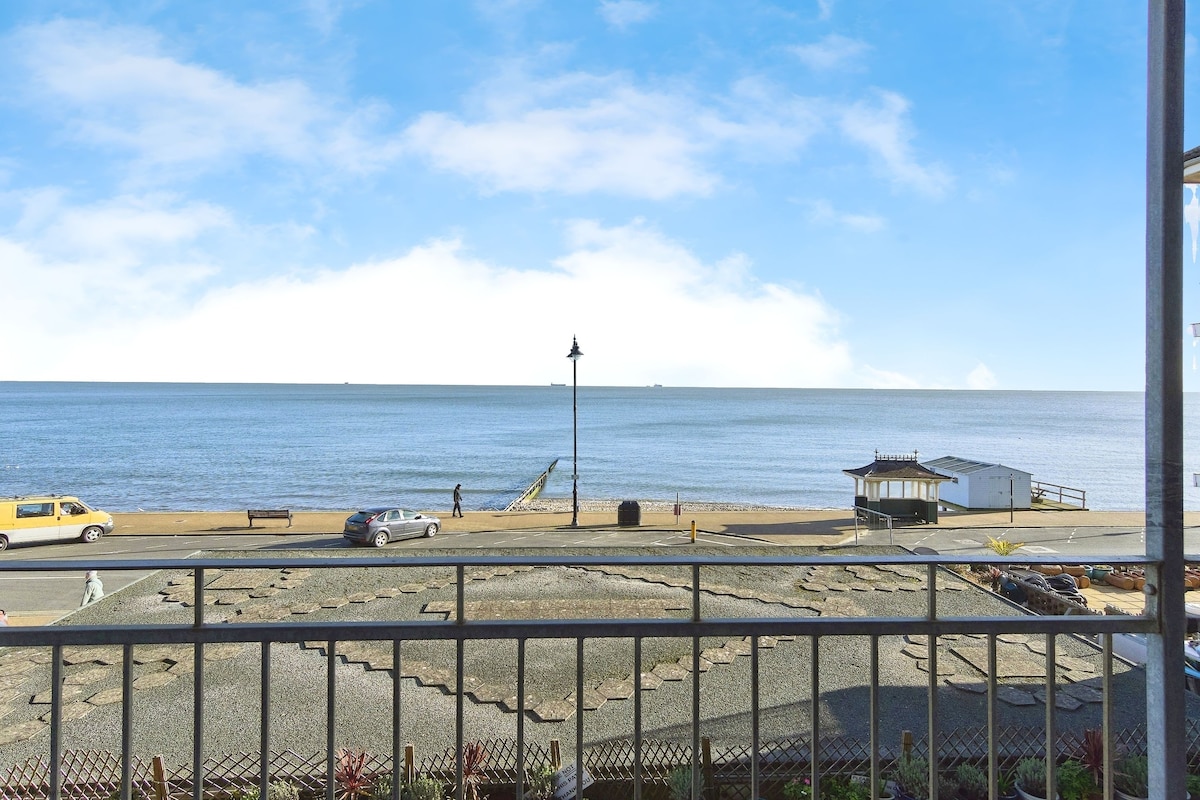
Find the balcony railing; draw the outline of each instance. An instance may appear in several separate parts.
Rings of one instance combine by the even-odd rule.
[[[573,763],[587,765],[590,680],[586,675],[585,647],[604,639],[632,642],[630,674],[642,677],[644,644],[672,640],[689,644],[690,713],[685,714],[693,798],[702,792],[702,732],[711,721],[701,712],[702,682],[707,662],[702,654],[714,637],[745,641],[749,659],[748,686],[723,685],[711,691],[745,695],[748,718],[746,796],[757,799],[763,793],[763,768],[778,766],[779,750],[764,746],[760,697],[764,682],[780,678],[778,670],[764,676],[759,665],[763,647],[781,638],[799,637],[796,647],[807,654],[807,692],[792,701],[809,709],[808,751],[788,754],[806,771],[816,798],[822,782],[822,662],[835,642],[851,642],[866,666],[867,730],[863,771],[874,787],[883,776],[882,701],[890,690],[880,679],[880,644],[903,637],[922,642],[927,677],[924,696],[930,798],[935,798],[944,750],[939,637],[977,636],[986,647],[984,718],[986,771],[994,798],[1000,773],[1011,756],[1000,747],[998,641],[1009,634],[1044,636],[1045,670],[1041,686],[1046,710],[1039,750],[1059,755],[1058,701],[1060,636],[1081,636],[1094,641],[1100,663],[1101,723],[1105,743],[1105,797],[1111,797],[1115,735],[1112,643],[1114,634],[1155,632],[1156,620],[1142,616],[1034,616],[1019,612],[983,587],[967,588],[949,566],[995,564],[996,556],[834,555],[729,556],[721,555],[533,555],[528,551],[504,555],[316,558],[289,553],[271,557],[204,558],[111,562],[105,569],[192,571],[190,624],[63,625],[4,630],[4,646],[52,647],[48,795],[58,800],[62,794],[63,710],[64,648],[89,645],[122,646],[121,799],[132,798],[131,763],[147,754],[134,752],[135,725],[160,725],[160,720],[135,718],[133,698],[134,646],[189,644],[193,652],[192,797],[205,798],[205,720],[228,713],[207,690],[205,649],[223,643],[254,643],[260,646],[259,796],[267,797],[272,750],[288,746],[274,732],[272,646],[279,643],[319,643],[325,652],[326,796],[332,800],[336,785],[339,657],[353,641],[391,643],[391,697],[380,701],[392,706],[392,796],[398,800],[403,776],[403,647],[454,647],[454,667],[446,688],[454,698],[454,785],[462,798],[464,745],[476,737],[465,723],[464,653],[473,643],[508,642],[515,648],[514,681],[516,739],[514,780],[516,797],[523,796],[527,742],[527,645],[544,640],[574,641]],[[375,575],[437,569],[453,577],[443,581],[448,600],[445,619],[356,620],[343,617],[311,622],[278,621],[229,624],[206,619],[206,587],[215,571],[282,569],[324,570],[368,569]],[[608,571],[608,575],[650,570],[682,603],[679,617],[545,619],[475,619],[470,615],[484,584],[472,585],[479,572],[527,569]],[[820,616],[767,615],[719,616],[714,598],[738,591],[721,578],[730,574],[759,575],[758,585],[806,568],[843,569],[847,567],[905,571],[911,575],[908,597],[921,596],[918,614],[855,616],[832,607]],[[631,796],[641,798],[646,777],[642,769],[645,729],[643,691],[634,691],[631,727],[633,768]],[[995,615],[943,614],[938,597],[950,589],[981,593],[979,600],[1002,605]],[[92,562],[8,561],[0,571],[85,570]],[[750,593],[743,598],[769,610],[788,610],[787,600],[801,591],[782,584],[768,599]],[[1007,564],[1070,563],[1061,558],[1004,557]],[[1145,557],[1103,556],[1106,564],[1144,564]],[[1047,758],[1047,785],[1055,785],[1055,758]]]

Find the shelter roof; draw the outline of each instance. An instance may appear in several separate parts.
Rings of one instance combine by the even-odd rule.
[[[916,456],[880,456],[877,452],[875,461],[860,468],[843,470],[845,474],[870,480],[926,480],[935,482],[952,480],[928,468],[917,461]]]

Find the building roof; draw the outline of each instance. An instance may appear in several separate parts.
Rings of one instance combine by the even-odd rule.
[[[944,472],[962,474],[969,474],[992,468],[999,468],[1013,472],[1028,475],[1033,474],[1026,471],[1008,467],[1000,463],[988,463],[951,456],[946,456],[926,462],[924,466],[931,469]]]
[[[951,479],[929,469],[917,461],[917,455],[901,456],[880,455],[877,451],[875,462],[859,468],[843,470],[845,474],[870,480],[912,480],[945,481]]]

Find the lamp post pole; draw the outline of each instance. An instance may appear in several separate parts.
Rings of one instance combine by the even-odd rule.
[[[573,368],[573,481],[572,528],[577,528],[579,508],[578,495],[578,471],[577,454],[578,450],[577,419],[577,362],[583,354],[579,348],[576,337],[573,337],[572,347],[567,357],[572,360]]]
[[[1010,524],[1014,523],[1014,477],[1010,472]]]

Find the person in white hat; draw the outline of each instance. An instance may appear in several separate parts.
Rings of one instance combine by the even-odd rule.
[[[86,573],[84,591],[80,607],[85,606],[98,601],[104,596],[103,587],[97,571],[91,570]]]

